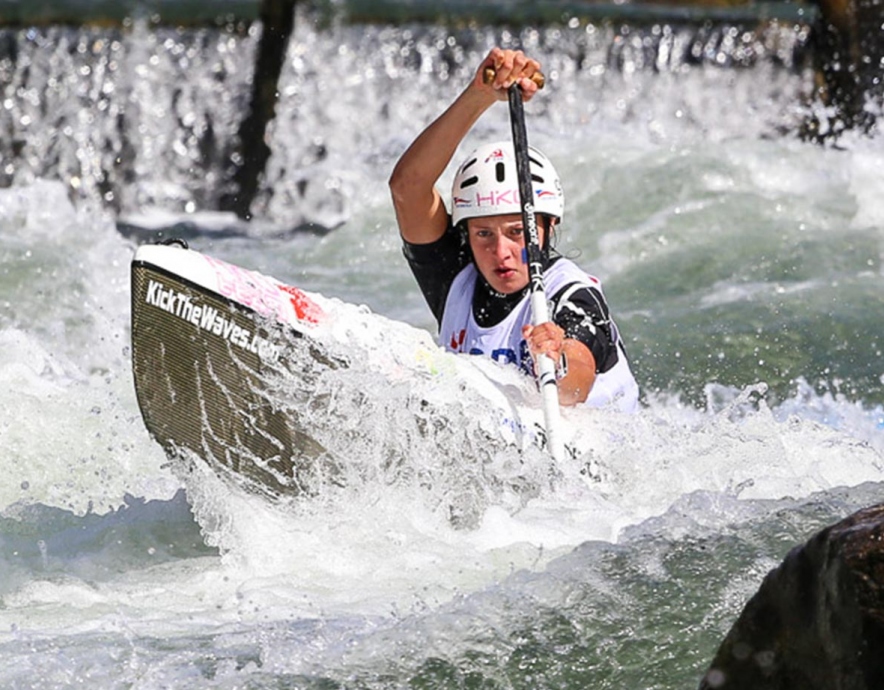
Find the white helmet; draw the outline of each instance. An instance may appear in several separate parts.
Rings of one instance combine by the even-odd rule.
[[[452,194],[452,219],[455,226],[464,219],[506,214],[521,213],[514,148],[511,142],[503,141],[483,145],[470,154],[458,170],[453,183]],[[530,170],[534,192],[533,204],[536,213],[546,214],[561,220],[564,208],[564,198],[560,180],[553,166],[546,156],[533,147],[529,147]]]

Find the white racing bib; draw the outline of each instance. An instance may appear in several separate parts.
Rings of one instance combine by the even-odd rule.
[[[529,370],[530,354],[521,332],[523,325],[531,323],[530,301],[528,293],[500,323],[487,328],[480,326],[473,316],[472,303],[478,272],[471,262],[455,278],[447,296],[440,328],[440,344],[449,351],[487,356],[501,363],[514,364],[525,370]],[[636,411],[638,400],[638,387],[630,369],[616,326],[612,322],[612,328],[619,351],[617,364],[608,371],[598,374],[585,404],[594,407],[613,406],[627,412]],[[578,287],[596,288],[601,293],[601,283],[595,278],[588,275],[568,259],[559,259],[544,274],[545,289],[548,295],[555,294],[570,283]],[[561,308],[567,308],[567,300],[562,300]]]

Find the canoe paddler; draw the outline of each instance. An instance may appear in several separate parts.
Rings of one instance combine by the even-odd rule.
[[[532,326],[528,292],[529,286],[516,167],[512,142],[501,141],[484,144],[464,158],[454,177],[449,212],[436,185],[468,133],[484,112],[499,101],[506,101],[509,85],[519,83],[524,102],[536,96],[541,65],[520,51],[493,48],[478,67],[474,77],[451,105],[417,137],[398,161],[389,182],[406,259],[439,326],[440,344],[449,350],[487,356],[533,373],[534,359],[542,353],[557,363],[558,393],[561,405],[615,406],[629,412],[637,407],[638,391],[623,344],[598,280],[555,251],[556,234],[564,213],[564,198],[560,179],[550,160],[536,149],[529,149],[536,217],[544,263],[544,284],[550,303],[550,321]]]

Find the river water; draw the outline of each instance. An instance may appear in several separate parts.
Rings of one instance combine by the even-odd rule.
[[[811,77],[804,65],[806,34],[786,26],[756,38],[738,31],[617,33],[584,25],[519,33],[410,27],[320,27],[301,16],[282,76],[277,120],[269,134],[273,154],[249,225],[209,211],[225,189],[224,156],[247,98],[256,33],[181,32],[135,23],[124,31],[56,29],[4,33],[2,171],[0,201],[0,436],[5,477],[0,482],[0,683],[6,688],[694,688],[724,635],[765,574],[816,530],[880,499],[884,481],[884,297],[883,143],[880,138],[843,137],[837,146],[808,145],[792,134],[807,114]],[[147,434],[137,408],[129,359],[129,263],[138,240],[117,227],[163,225],[172,212],[194,248],[431,332],[433,322],[402,259],[385,181],[403,148],[452,98],[491,44],[516,40],[542,59],[550,84],[527,108],[529,140],[553,158],[563,176],[567,207],[559,248],[602,279],[643,391],[642,411],[632,419],[598,413],[594,465],[585,485],[551,482],[519,505],[487,505],[471,529],[456,529],[437,506],[446,486],[424,487],[423,494],[379,479],[350,495],[277,506],[204,476],[182,481]],[[487,113],[465,146],[509,134],[505,105]]]

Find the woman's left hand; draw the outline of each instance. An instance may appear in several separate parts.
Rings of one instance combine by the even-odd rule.
[[[558,362],[563,351],[565,336],[564,330],[553,322],[546,322],[535,326],[525,325],[522,330],[522,334],[526,341],[532,356],[536,360],[539,355],[546,355],[554,362]]]
[[[557,386],[560,405],[571,406],[584,402],[588,396],[596,378],[596,364],[593,355],[585,344],[577,340],[565,338],[564,330],[553,322],[547,322],[535,326],[527,325],[523,327],[522,332],[535,363],[540,355],[549,356],[556,365],[559,379]],[[567,366],[563,360],[563,356],[567,358]]]

